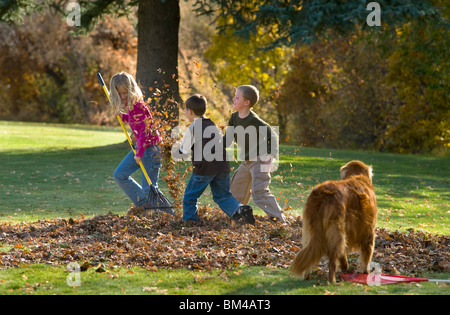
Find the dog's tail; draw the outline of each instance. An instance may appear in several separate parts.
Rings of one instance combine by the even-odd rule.
[[[312,202],[313,198],[308,198],[303,214],[303,229],[302,238],[303,248],[296,256],[291,266],[291,272],[299,276],[303,279],[308,276],[313,266],[319,262],[323,254],[323,248],[324,240],[322,239],[323,231],[318,231],[317,228],[321,229],[321,226],[312,221],[311,211],[315,210],[317,206]]]
[[[291,272],[303,278],[307,277],[313,266],[317,264],[326,251],[324,247],[326,243],[325,235],[326,227],[322,224],[322,220],[318,220],[317,215],[319,212],[321,217],[327,217],[330,199],[333,198],[336,193],[332,186],[321,189],[314,189],[308,198],[303,213],[303,248],[296,256],[291,266]]]
[[[313,237],[307,245],[298,253],[294,259],[291,266],[291,272],[303,278],[308,275],[313,266],[319,262],[322,255],[322,251],[320,243],[317,242],[314,237]]]

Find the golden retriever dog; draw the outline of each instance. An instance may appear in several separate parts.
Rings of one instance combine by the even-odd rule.
[[[369,265],[373,253],[377,212],[376,200],[372,183],[372,168],[359,161],[351,161],[340,169],[340,181],[331,180],[315,186],[307,199],[303,213],[303,222],[302,249],[296,256],[290,269],[293,273],[307,280],[313,266],[317,264],[324,255],[329,259],[329,268],[328,281],[336,283],[336,271],[339,264],[342,271],[348,270],[347,253],[353,250],[360,250],[360,272],[368,273]]]

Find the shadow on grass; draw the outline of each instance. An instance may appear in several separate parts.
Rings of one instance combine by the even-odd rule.
[[[315,279],[309,280],[303,280],[295,276],[287,269],[260,267],[243,268],[241,273],[240,271],[232,273],[232,281],[234,284],[232,289],[228,290],[223,294],[232,295],[263,295],[270,294],[274,295],[293,294],[315,294],[323,291],[322,286],[329,284],[325,279],[319,279],[319,276],[313,277]]]
[[[48,151],[6,152],[0,152],[0,176],[2,180],[0,187],[5,197],[0,200],[0,219],[5,220],[50,218],[83,213],[106,213],[110,211],[116,212],[118,207],[124,212],[130,203],[124,199],[112,177],[114,170],[129,150],[128,143],[122,143],[90,148]]]

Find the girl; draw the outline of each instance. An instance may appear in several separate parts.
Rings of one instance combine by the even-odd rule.
[[[136,155],[131,150],[116,169],[113,175],[115,181],[137,207],[147,207],[149,202],[148,198],[150,191],[150,186],[142,173],[142,186],[139,185],[130,175],[139,169],[139,162],[142,162],[154,187],[157,188],[157,183],[159,176],[159,171],[161,166],[160,149],[158,145],[161,140],[159,133],[153,129],[152,116],[147,106],[143,100],[143,95],[134,78],[129,74],[125,72],[121,72],[114,75],[110,81],[110,97],[112,105],[117,113],[121,116],[122,120],[129,123],[136,140]],[[126,113],[121,111],[126,109]]]

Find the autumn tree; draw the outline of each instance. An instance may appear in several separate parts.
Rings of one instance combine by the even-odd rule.
[[[177,59],[178,55],[178,29],[180,17],[178,0],[169,0],[165,1],[157,0],[134,0],[130,1],[124,0],[104,0],[96,1],[81,0],[76,1],[80,9],[80,26],[74,25],[73,31],[80,33],[93,30],[98,21],[108,14],[115,17],[137,15],[138,50],[136,72],[136,78],[146,96],[151,98],[155,97],[158,101],[155,107],[166,114],[166,118],[174,124],[178,121],[178,105],[180,101],[178,83]],[[0,5],[0,21],[15,22],[23,20],[23,16],[48,8],[66,15],[70,18],[74,18],[73,10],[66,10],[67,4],[72,1],[64,0],[48,0],[42,1],[25,0],[21,1],[3,1]]]
[[[357,53],[352,53],[352,44],[343,54],[357,64],[346,63],[346,81],[340,80],[348,94],[333,95],[340,98],[341,111],[350,114],[345,116],[325,107],[325,99],[332,94],[324,92],[334,84],[329,78],[320,76],[316,71],[331,71],[323,61],[310,54],[294,57],[291,66],[294,70],[285,78],[286,73],[277,77],[271,70],[260,65],[269,64],[263,57],[265,52],[290,46],[294,47],[304,44],[310,45],[317,41],[322,41],[323,45],[318,46],[328,49],[327,43],[338,45],[348,43],[347,38],[355,35],[369,36],[380,31],[367,26],[366,19],[371,12],[364,1],[258,1],[254,0],[240,1],[198,0],[196,4],[198,13],[205,14],[217,13],[222,18],[218,24],[219,33],[214,41],[219,48],[213,46],[207,53],[209,60],[216,64],[216,75],[235,84],[245,81],[256,82],[258,86],[264,88],[270,80],[263,78],[268,75],[279,86],[286,84],[284,94],[289,87],[292,93],[284,95],[282,91],[279,96],[284,100],[275,102],[279,125],[285,133],[290,120],[301,124],[301,142],[310,145],[341,142],[354,147],[374,148],[386,126],[386,119],[381,118],[380,105],[374,95],[390,95],[393,89],[382,90],[385,85],[380,78],[385,78],[386,65],[373,70],[369,57],[363,58],[364,54],[374,55],[374,45],[368,45],[364,50],[364,43],[358,44]],[[407,23],[412,20],[442,19],[441,13],[433,2],[413,0],[408,2],[388,1],[378,1],[382,9],[379,14],[383,24],[390,27]],[[333,140],[326,131],[334,128],[343,128],[338,132],[329,132],[334,134]],[[277,68],[282,69],[286,62],[279,68],[282,53],[278,53]],[[241,39],[231,39],[230,34],[239,35]],[[319,51],[319,55],[331,63],[333,62]],[[327,50],[338,59],[341,58],[332,51]],[[333,114],[342,121],[332,120]],[[218,57],[221,53],[225,56],[222,60]],[[381,60],[377,54],[375,60]],[[371,84],[374,80],[380,84]],[[308,52],[307,48],[299,51]],[[295,69],[305,71],[300,73]]]
[[[446,57],[448,31],[445,26],[435,21],[414,21],[399,27],[386,27],[383,32],[370,33],[360,30],[351,35],[341,38],[330,36],[310,44],[297,47],[294,56],[290,62],[291,68],[280,91],[279,106],[290,114],[289,125],[297,127],[291,137],[297,137],[297,141],[308,146],[328,146],[338,148],[347,148],[409,153],[444,153],[449,147],[449,111],[448,105],[449,93],[447,88],[449,63]]]
[[[331,94],[330,87],[331,83],[328,79],[327,74],[333,73],[333,59],[329,58],[325,58],[326,54],[322,52],[326,46],[323,42],[316,42],[310,45],[302,45],[296,48],[292,57],[289,61],[290,69],[282,83],[279,89],[278,109],[286,115],[287,121],[287,136],[294,141],[303,145],[310,147],[319,147],[323,145],[327,139],[325,136],[326,130],[329,129],[325,122],[326,115],[331,113],[328,101]]]
[[[330,29],[341,35],[346,35],[354,31],[356,27],[371,28],[365,23],[370,12],[367,8],[368,1],[352,0],[347,1],[337,0],[300,0],[296,1],[288,0],[231,0],[227,1],[217,0],[195,0],[196,11],[202,14],[209,14],[218,13],[226,22],[218,26],[220,31],[231,29],[237,34],[245,38],[249,38],[250,34],[256,34],[261,26],[278,34],[267,47],[273,47],[283,45],[292,45],[300,43],[308,43],[320,37]],[[413,19],[441,18],[441,14],[432,1],[413,0],[403,1],[382,0],[377,1],[382,9],[379,17],[384,24],[395,25],[400,25]]]
[[[389,121],[386,132],[390,137],[386,141],[386,148],[391,151],[413,153],[424,153],[429,152],[442,153],[450,149],[450,92],[449,87],[450,61],[448,57],[449,45],[448,41],[449,35],[449,27],[432,21],[420,21],[406,24],[397,29],[395,40],[396,50],[389,56],[389,73],[387,78],[388,82],[394,86],[401,100],[396,119]]]
[[[103,92],[99,89],[95,74],[99,67],[108,74],[123,70],[131,72],[135,70],[135,60],[137,45],[133,27],[124,18],[114,19],[108,17],[99,23],[95,31],[88,36],[71,37],[68,25],[58,16],[44,10],[40,15],[36,13],[24,18],[24,23],[20,25],[0,23],[0,117],[10,119],[55,122],[78,122],[98,124],[106,124],[116,121],[114,117],[108,114],[106,102],[95,102],[104,99]]]
[[[81,10],[80,21],[83,30],[90,30],[104,15],[121,16],[129,16],[136,13],[138,34],[138,51],[136,77],[147,96],[153,97],[153,93],[161,94],[155,107],[166,106],[162,110],[174,125],[178,119],[178,104],[180,100],[179,93],[177,64],[178,54],[178,30],[180,18],[179,0],[100,0],[96,1],[78,0]],[[339,0],[316,1],[266,0],[225,1],[217,0],[196,0],[194,4],[196,11],[202,14],[218,13],[226,22],[220,26],[221,30],[230,29],[248,40],[251,34],[256,35],[261,26],[277,35],[272,41],[266,44],[266,48],[311,41],[331,28],[340,34],[345,34],[353,30],[356,25],[364,25],[368,12],[363,1],[355,0],[343,2]],[[404,3],[396,1],[380,0],[379,2],[383,9],[381,19],[387,23],[400,24],[413,18],[438,17],[439,13],[429,1],[411,0]],[[69,14],[65,10],[68,0],[45,0],[41,1],[27,0],[9,0],[0,2],[0,21],[16,22],[26,15],[47,8]],[[137,13],[133,10],[137,7]]]
[[[213,37],[211,45],[205,53],[205,56],[212,67],[213,73],[222,84],[224,89],[232,90],[230,94],[234,95],[234,89],[238,86],[246,84],[251,84],[258,87],[260,94],[260,101],[256,106],[259,114],[263,114],[272,123],[278,124],[280,136],[283,140],[287,136],[286,131],[287,113],[278,106],[278,91],[281,87],[288,70],[286,61],[290,59],[293,49],[285,46],[278,47],[268,50],[262,50],[261,47],[263,47],[272,41],[277,34],[267,33],[261,28],[256,35],[251,35],[248,41],[235,36],[231,31],[215,34]]]

